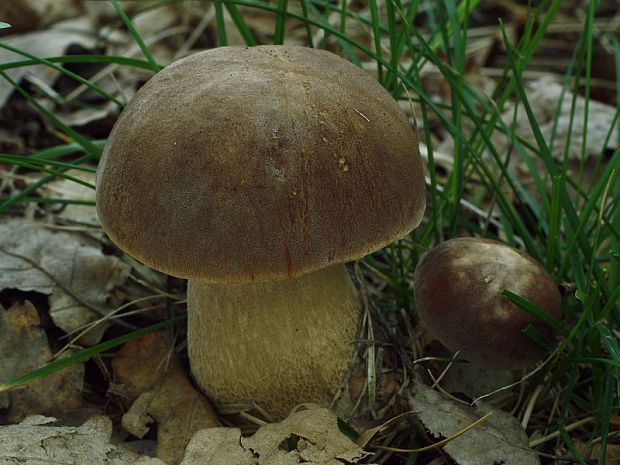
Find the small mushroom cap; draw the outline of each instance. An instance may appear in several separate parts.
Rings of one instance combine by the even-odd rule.
[[[543,267],[529,256],[507,245],[495,241],[479,238],[460,238],[447,241],[427,253],[418,264],[414,274],[414,289],[416,306],[423,321],[438,340],[453,351],[459,351],[462,358],[488,368],[513,369],[529,366],[544,357],[544,350],[521,332],[530,323],[547,336],[551,336],[550,330],[538,320],[531,317],[500,293],[506,288],[540,307],[556,318],[560,318],[561,306],[561,296],[557,286]]]
[[[97,207],[103,229],[120,248],[147,264],[169,274],[211,282],[245,282],[284,279],[362,257],[407,234],[420,223],[425,207],[424,175],[416,136],[403,112],[387,91],[363,70],[327,51],[291,46],[260,46],[249,48],[225,47],[198,53],[173,63],[148,81],[122,112],[106,144],[97,175]]]

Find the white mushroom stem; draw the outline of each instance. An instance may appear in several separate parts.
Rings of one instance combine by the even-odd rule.
[[[238,284],[217,284],[190,280],[188,287],[188,346],[191,369],[195,380],[217,404],[257,404],[276,419],[285,417],[292,408],[299,403],[314,402],[328,406],[342,384],[352,359],[361,307],[359,295],[344,265],[337,265],[297,278],[270,282]]]

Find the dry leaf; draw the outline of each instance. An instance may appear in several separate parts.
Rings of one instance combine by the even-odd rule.
[[[600,463],[601,455],[601,443],[589,444],[579,441],[575,441],[575,448],[583,457],[594,462]],[[607,443],[607,446],[605,456],[606,463],[618,463],[620,460],[620,444]]]
[[[168,29],[178,25],[182,13],[178,5],[172,4],[170,5],[165,5],[150,9],[146,9],[138,14],[134,15],[132,19],[134,26],[142,38],[147,41],[152,37]]]
[[[263,425],[251,438],[243,438],[238,428],[215,428],[198,431],[187,447],[182,465],[289,465],[303,463],[310,465],[332,465],[355,464],[370,454],[364,451],[340,431],[337,425],[337,417],[332,411],[314,406],[305,406],[303,410],[297,410],[284,420],[278,423]]]
[[[99,416],[92,418],[79,427],[60,427],[48,426],[54,419],[39,417],[28,419],[20,424],[0,427],[0,465],[31,465],[54,464],[89,465],[166,465],[159,461],[142,457],[126,449],[109,443],[112,433],[112,422],[106,417]]]
[[[538,80],[528,83],[527,95],[530,106],[546,142],[550,145],[553,134],[552,156],[557,160],[563,159],[567,141],[569,137],[568,152],[568,160],[580,160],[583,140],[586,133],[585,157],[599,157],[604,148],[613,150],[618,147],[618,131],[613,131],[607,147],[603,146],[615,120],[616,108],[612,106],[593,100],[588,101],[588,116],[587,125],[584,130],[584,118],[586,103],[586,99],[580,96],[576,96],[574,110],[572,105],[574,96],[570,91],[566,90],[551,76],[546,76]],[[515,132],[535,146],[537,145],[528,117],[523,105],[518,103],[516,118],[514,114],[514,106],[507,108],[503,115],[503,120],[509,125],[515,120]],[[513,141],[508,141],[504,134],[494,133],[492,139],[494,145],[501,155]],[[561,102],[561,106],[556,119],[556,113]]]
[[[70,232],[49,230],[39,224],[17,220],[0,222],[0,289],[17,289],[25,291],[35,291],[49,295],[50,314],[56,325],[68,333],[82,327],[112,310],[106,307],[105,302],[114,288],[123,284],[129,274],[130,268],[116,257],[104,255],[98,243],[86,236]],[[87,334],[80,342],[87,345],[98,343],[105,326],[100,324],[97,330]]]
[[[170,362],[171,352],[170,342],[165,331],[157,331],[135,339],[125,344],[115,355],[112,361],[115,382],[113,386],[113,394],[119,396],[125,405],[129,406],[143,393],[154,389],[160,381]]]
[[[185,447],[195,432],[201,429],[219,426],[217,418],[206,397],[196,390],[190,382],[177,356],[171,353],[171,344],[166,332],[162,331],[149,334],[129,342],[117,353],[113,361],[113,366],[117,383],[112,391],[123,394],[125,399],[134,403],[122,419],[123,428],[140,439],[150,430],[148,425],[153,421],[157,423],[157,445],[156,456],[170,465],[175,465],[181,461]]]
[[[246,448],[241,445],[241,433],[239,429],[233,428],[219,427],[205,430],[201,430],[196,433],[188,445],[181,465],[257,465],[259,462],[253,451]]]
[[[78,44],[85,48],[90,49],[94,47],[96,38],[93,33],[93,27],[87,16],[78,19],[59,22],[49,29],[23,34],[11,35],[3,38],[3,42],[7,44],[43,58],[59,56],[64,54],[69,45]],[[35,65],[7,70],[8,75],[17,82],[26,76],[33,76],[44,85],[51,86],[61,73],[45,65]],[[4,107],[7,100],[14,90],[13,86],[3,78],[0,82],[0,108]],[[24,56],[5,49],[0,49],[0,63],[6,63],[23,60]]]
[[[95,191],[91,188],[67,179],[59,178],[51,182],[46,183],[42,188],[44,195],[48,195],[55,198],[86,201],[95,201]],[[98,227],[99,223],[95,205],[66,204],[59,212],[54,214],[54,216],[72,223],[90,225]],[[68,170],[66,174],[94,185],[95,181],[95,174],[76,170]]]
[[[419,419],[434,437],[447,438],[462,430],[491,411],[491,416],[486,422],[476,426],[443,446],[444,451],[450,455],[459,465],[494,465],[500,463],[504,465],[538,465],[540,461],[536,453],[527,447],[528,438],[518,421],[507,413],[481,403],[476,407],[465,406],[445,397],[421,383],[417,383],[413,390],[413,395],[409,403]]]
[[[0,366],[0,381],[7,381],[17,376],[23,375],[48,363],[52,357],[45,332],[38,326],[40,322],[37,309],[27,300],[23,305],[16,304],[6,311],[0,305],[0,352],[2,359]],[[59,415],[81,406],[81,394],[84,368],[82,364],[77,364],[43,378],[34,381],[20,388],[0,394],[0,408],[8,408],[7,417],[9,421],[16,422],[31,414]]]
[[[167,465],[166,463],[157,458],[148,457],[143,455],[140,455],[129,464],[130,465]]]

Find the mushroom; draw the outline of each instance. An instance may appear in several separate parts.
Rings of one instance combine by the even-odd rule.
[[[531,257],[505,244],[482,238],[457,238],[445,242],[431,250],[422,259],[414,272],[414,289],[416,306],[422,320],[434,336],[443,344],[467,360],[486,368],[501,369],[512,369],[523,368],[534,364],[544,356],[544,350],[521,331],[531,324],[546,336],[551,337],[551,329],[525,312],[501,294],[505,288],[535,304],[556,318],[560,318],[561,296],[557,286],[544,268]]]
[[[218,404],[257,404],[275,419],[284,417],[293,406],[304,401],[328,405],[341,386],[353,357],[361,300],[344,264],[360,258],[404,236],[420,223],[425,206],[425,186],[417,137],[397,103],[370,75],[347,61],[327,51],[291,46],[259,46],[250,48],[225,47],[198,53],[173,63],[148,81],[125,108],[110,134],[97,173],[97,208],[103,229],[119,247],[142,262],[168,274],[188,279],[188,352],[194,380]]]

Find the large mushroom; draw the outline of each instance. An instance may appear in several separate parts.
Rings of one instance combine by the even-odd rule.
[[[506,244],[483,238],[457,238],[444,242],[427,253],[417,266],[414,275],[414,287],[416,307],[423,321],[434,336],[448,348],[459,352],[460,356],[483,367],[493,369],[515,369],[531,366],[542,358],[545,351],[522,331],[530,324],[546,336],[551,337],[550,328],[518,307],[501,293],[505,288],[535,304],[556,318],[560,318],[561,306],[561,297],[557,286],[544,268],[530,256]]]
[[[276,418],[282,418],[297,402],[316,402],[327,406],[343,381],[352,357],[361,307],[359,296],[344,264],[374,251],[407,234],[420,223],[425,206],[424,179],[417,138],[393,97],[363,70],[327,51],[291,46],[260,46],[251,48],[224,47],[195,54],[171,64],[147,82],[122,112],[107,142],[97,173],[97,209],[104,230],[121,249],[154,268],[188,280],[188,342],[191,370],[197,383],[219,404],[254,403]]]

